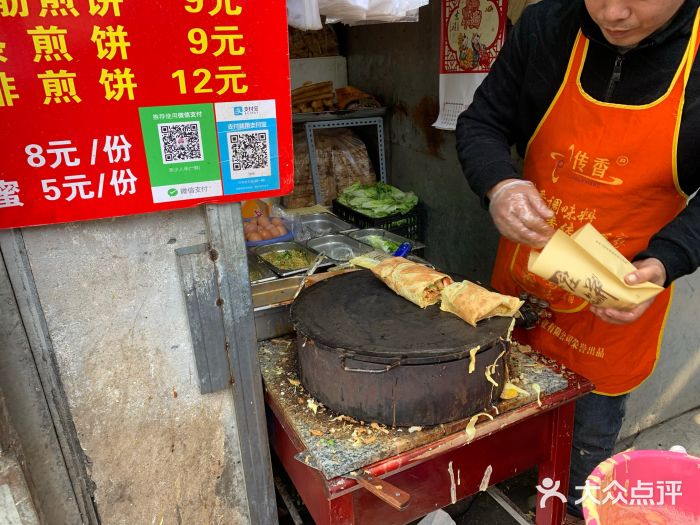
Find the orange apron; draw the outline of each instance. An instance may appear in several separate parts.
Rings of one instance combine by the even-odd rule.
[[[698,48],[698,16],[685,55],[667,92],[657,100],[646,105],[632,106],[599,102],[586,94],[579,81],[590,43],[580,32],[575,42],[563,83],[529,143],[525,157],[524,178],[533,181],[554,213],[552,225],[570,234],[590,221],[628,260],[646,248],[652,235],[674,218],[686,205],[687,197],[678,186],[676,152],[686,82]],[[618,395],[633,390],[652,373],[658,356],[664,324],[670,306],[672,288],[663,291],[638,321],[624,326],[607,323],[590,313],[587,302],[526,271],[530,248],[501,238],[491,284],[501,292],[516,296],[524,291],[549,301],[553,317],[541,320],[533,330],[517,332],[515,338],[595,382],[597,394]]]

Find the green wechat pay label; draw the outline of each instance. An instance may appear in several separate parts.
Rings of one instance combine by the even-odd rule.
[[[221,171],[219,162],[214,110],[212,104],[193,104],[189,105],[151,107],[139,108],[140,118],[154,202],[169,202],[178,200],[199,199],[222,195]]]

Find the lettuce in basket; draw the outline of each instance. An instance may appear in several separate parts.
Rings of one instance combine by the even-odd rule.
[[[354,210],[373,218],[380,218],[399,213],[407,213],[418,203],[418,197],[412,192],[404,192],[386,183],[379,182],[373,185],[365,186],[359,183],[355,183],[343,190],[337,199],[340,203]]]

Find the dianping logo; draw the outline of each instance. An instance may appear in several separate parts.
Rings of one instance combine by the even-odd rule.
[[[244,110],[243,107],[239,106],[234,106],[233,108],[235,117],[236,116],[241,116],[244,114]]]

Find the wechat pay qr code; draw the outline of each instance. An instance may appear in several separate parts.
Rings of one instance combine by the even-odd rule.
[[[158,125],[159,137],[162,155],[164,164],[170,164],[186,162],[200,161],[204,160],[202,148],[201,134],[199,122],[195,121],[191,122],[184,122],[161,124]]]

